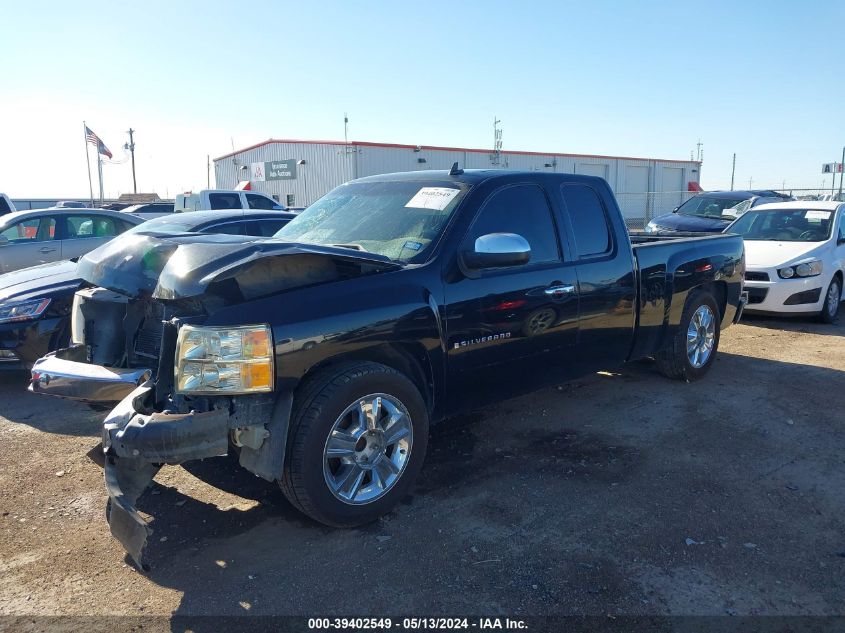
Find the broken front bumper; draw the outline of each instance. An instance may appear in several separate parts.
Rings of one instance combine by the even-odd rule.
[[[156,412],[148,413],[138,412],[154,385],[148,380],[135,389],[120,402],[107,417],[103,426],[103,444],[105,455],[105,483],[109,497],[107,516],[112,534],[121,542],[136,564],[144,568],[144,549],[152,531],[135,506],[139,498],[149,486],[162,464],[172,464],[226,454],[228,449],[229,412],[223,408],[201,413],[173,414]]]
[[[29,391],[92,403],[105,402],[119,402],[139,385],[150,379],[153,370],[146,368],[110,368],[85,362],[84,349],[81,345],[49,353],[36,361],[31,371]]]

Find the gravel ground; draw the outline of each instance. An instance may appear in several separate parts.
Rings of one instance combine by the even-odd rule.
[[[445,423],[433,431],[428,459],[416,489],[395,512],[365,529],[334,530],[316,524],[293,511],[276,486],[260,481],[224,457],[162,470],[139,507],[154,517],[149,574],[138,573],[129,563],[105,524],[102,472],[96,461],[100,415],[83,406],[24,393],[25,374],[0,374],[0,614],[34,615],[69,614],[294,614],[303,615],[456,614],[523,615],[578,614],[750,614],[795,615],[845,613],[845,439],[841,426],[845,403],[845,318],[837,326],[751,318],[724,333],[718,361],[706,380],[689,385],[660,378],[650,362],[638,363],[514,400]]]

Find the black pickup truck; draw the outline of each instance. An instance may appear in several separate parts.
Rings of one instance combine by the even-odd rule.
[[[237,452],[241,466],[279,485],[293,504],[307,515],[332,527],[365,524],[392,509],[413,485],[425,458],[429,425],[461,411],[634,359],[653,356],[662,374],[691,381],[702,377],[714,363],[721,330],[738,320],[743,308],[744,245],[740,236],[630,237],[610,188],[603,179],[576,175],[457,169],[373,176],[339,186],[307,209],[271,238],[142,232],[118,238],[80,259],[78,272],[86,282],[74,299],[71,346],[40,359],[33,368],[30,390],[99,404],[119,402],[104,420],[103,435],[110,529],[140,565],[149,530],[135,504],[161,466]]]

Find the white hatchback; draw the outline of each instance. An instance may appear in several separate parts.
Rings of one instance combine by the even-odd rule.
[[[840,307],[845,269],[845,203],[833,201],[797,201],[762,205],[749,210],[727,228],[724,232],[742,235],[745,241],[746,271],[744,288],[750,294],[746,312],[792,315],[818,315],[823,322],[833,322]]]

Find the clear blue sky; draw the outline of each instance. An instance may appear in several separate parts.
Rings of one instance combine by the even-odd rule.
[[[845,91],[841,55],[845,2],[475,2],[160,2],[6,3],[0,45],[0,190],[16,196],[87,195],[82,123],[85,118],[121,161],[128,127],[136,128],[139,190],[169,194],[206,185],[206,154],[216,155],[272,137],[342,139],[344,111],[350,114],[350,139],[489,148],[494,114],[503,121],[503,148],[687,159],[700,137],[704,145],[703,186],[713,188],[729,186],[731,154],[737,152],[737,184],[760,186],[819,186],[821,163],[838,159],[845,141]],[[106,195],[132,190],[128,164],[105,166]]]

